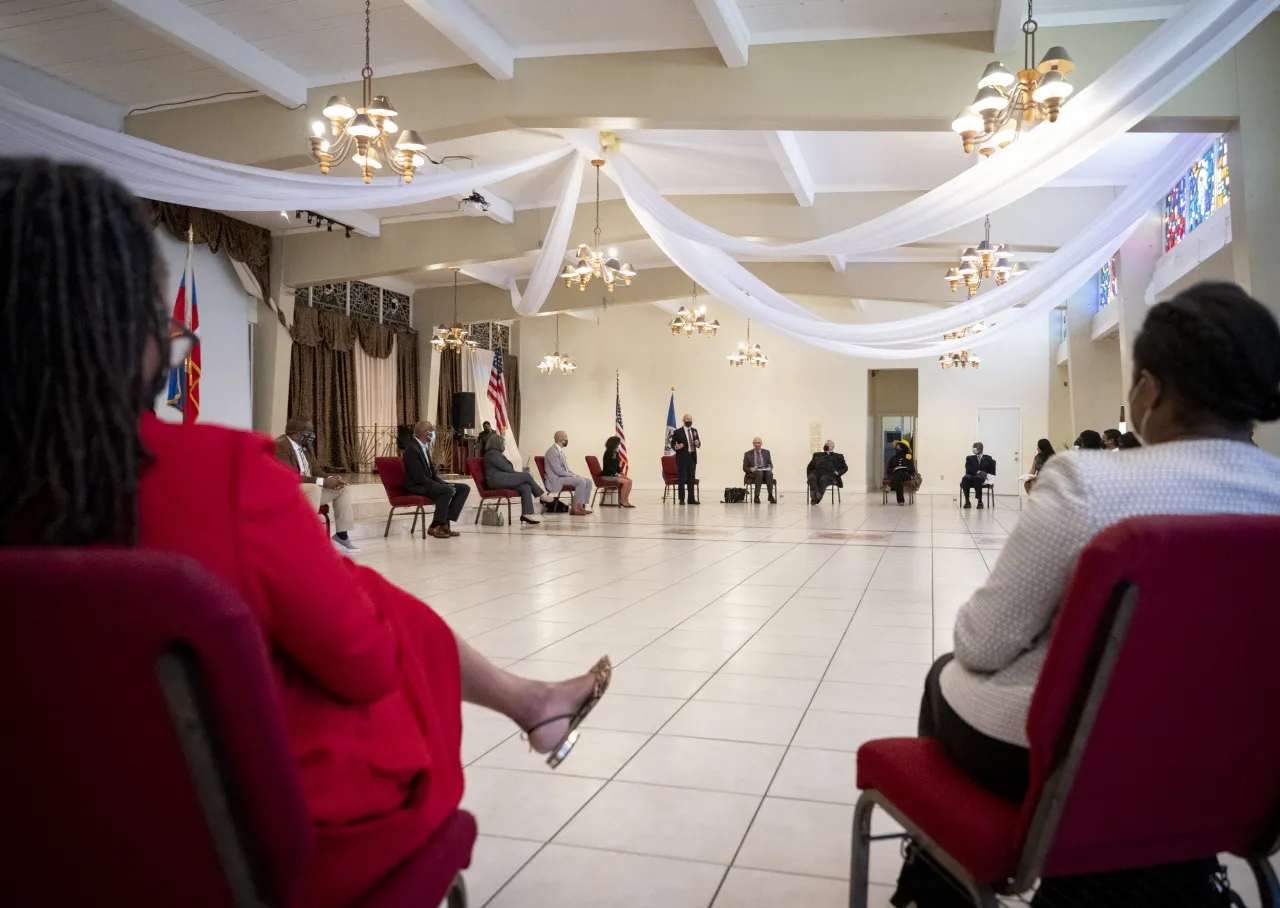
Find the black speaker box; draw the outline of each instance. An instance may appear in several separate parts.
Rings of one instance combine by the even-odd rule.
[[[473,429],[475,424],[476,401],[474,392],[455,392],[452,397],[451,406],[451,427],[456,430]]]
[[[401,450],[405,449],[409,442],[413,437],[413,425],[409,424],[400,424],[397,428],[397,448]]]

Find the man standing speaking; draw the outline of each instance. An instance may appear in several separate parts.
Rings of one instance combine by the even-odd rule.
[[[693,420],[691,414],[684,414],[683,425],[671,435],[671,444],[676,457],[678,502],[681,506],[686,504],[686,486],[688,491],[688,504],[698,506],[696,479],[697,451],[701,444],[698,432],[693,426]]]

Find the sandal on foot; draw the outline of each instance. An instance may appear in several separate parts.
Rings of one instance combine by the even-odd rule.
[[[525,730],[525,737],[529,736],[538,729],[554,722],[569,719],[569,725],[565,734],[558,744],[549,751],[546,761],[550,768],[555,769],[569,756],[579,736],[579,727],[601,699],[608,688],[611,678],[612,667],[610,657],[604,656],[589,670],[595,681],[591,693],[575,712],[550,717]]]

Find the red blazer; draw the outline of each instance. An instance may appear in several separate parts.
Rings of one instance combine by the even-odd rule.
[[[258,616],[277,665],[285,714],[317,834],[317,853],[306,906],[349,905],[416,849],[460,802],[462,793],[460,687],[456,641],[448,627],[424,603],[336,552],[298,487],[297,478],[275,459],[273,442],[263,436],[212,426],[171,426],[146,413],[141,437],[152,458],[140,482],[140,547],[188,554],[237,590]]]

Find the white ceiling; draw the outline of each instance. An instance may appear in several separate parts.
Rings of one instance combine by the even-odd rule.
[[[245,70],[283,66],[299,87],[356,79],[363,61],[363,9],[358,0],[0,0],[0,53],[126,108],[188,101],[224,92],[251,91],[255,83]],[[469,17],[458,30],[467,39],[483,31],[490,47],[511,58],[714,46],[711,33],[692,0],[460,0],[448,9],[463,9]],[[1001,4],[1020,3],[1014,0],[736,0],[749,43],[761,44],[898,35],[991,30]],[[381,76],[459,65],[473,61],[473,53],[455,44],[404,0],[372,0],[373,67]],[[1035,13],[1042,25],[1077,24],[1167,17],[1182,0],[1040,0]],[[174,10],[198,14],[194,54],[166,35],[166,25],[179,19]]]

